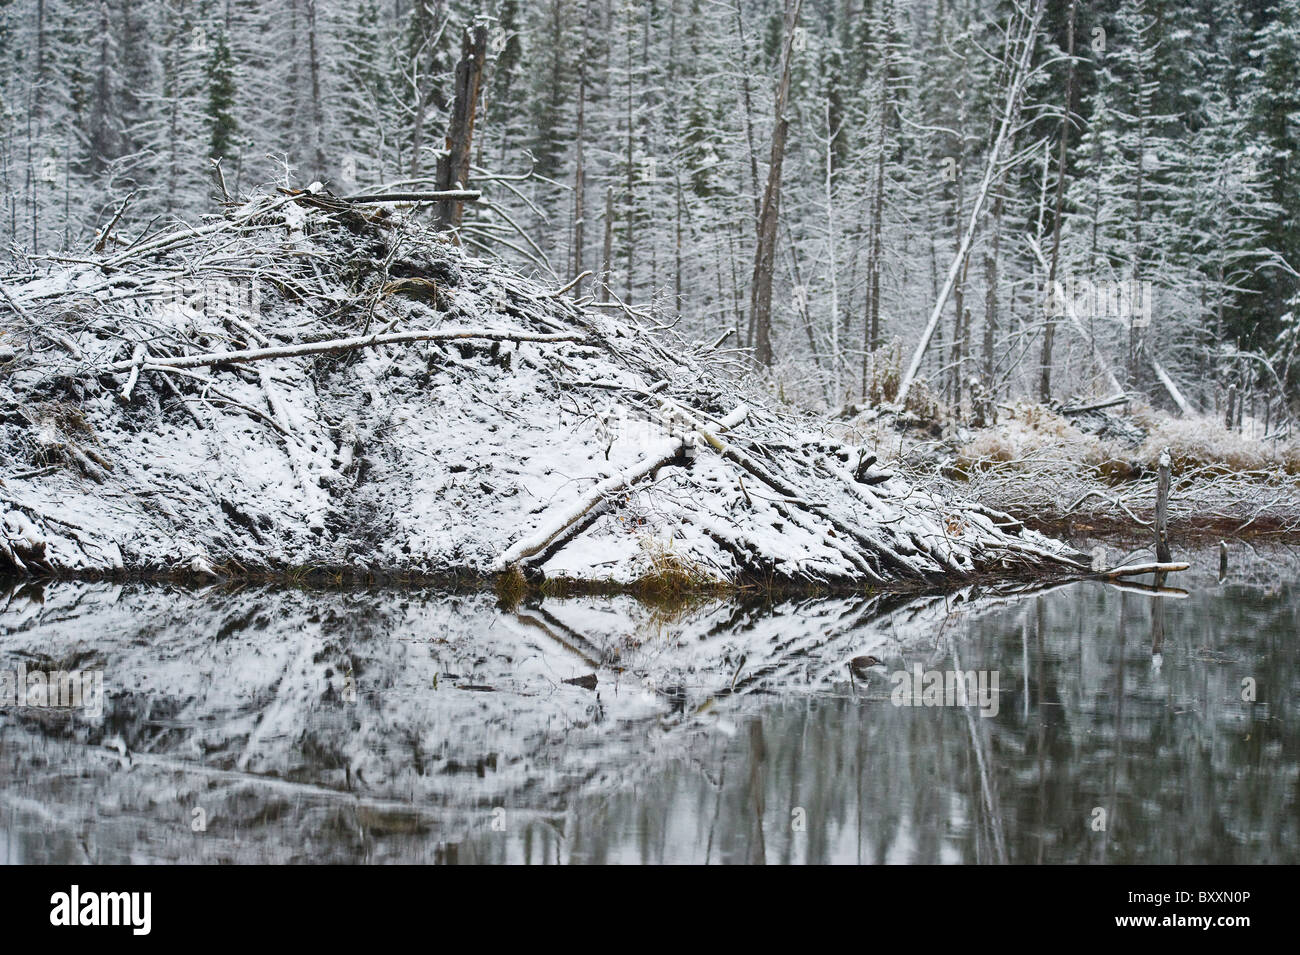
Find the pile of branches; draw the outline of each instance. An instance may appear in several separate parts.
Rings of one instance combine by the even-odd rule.
[[[579,278],[559,288],[546,287],[466,254],[422,219],[423,194],[342,199],[317,189],[253,198],[204,223],[115,243],[87,256],[54,256],[2,281],[6,320],[0,394],[7,406],[0,434],[8,462],[0,476],[0,570],[24,574],[186,571],[208,573],[343,567],[365,574],[544,573],[568,566],[564,550],[584,535],[614,535],[630,507],[692,572],[712,580],[777,579],[824,586],[967,580],[978,576],[1089,572],[1083,557],[999,511],[921,493],[862,448],[826,440],[815,423],[776,408],[730,375],[726,338],[690,346],[650,311],[580,295]],[[630,442],[604,426],[610,406],[648,426],[654,439]],[[257,471],[274,460],[295,486],[290,494]],[[474,487],[455,478],[477,456]],[[559,454],[566,473],[530,462]],[[454,423],[463,444],[435,440]],[[553,422],[597,423],[591,432]],[[463,399],[434,403],[432,393]]]

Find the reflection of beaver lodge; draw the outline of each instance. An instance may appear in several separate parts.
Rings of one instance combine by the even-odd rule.
[[[959,587],[933,596],[881,591],[816,599],[760,593],[645,603],[629,596],[527,599],[507,608],[492,592],[240,586],[193,589],[137,584],[26,581],[0,590],[1,667],[95,666],[112,676],[102,721],[69,711],[11,712],[4,741],[9,780],[0,790],[7,820],[38,834],[30,850],[39,857],[80,858],[79,834],[94,829],[93,861],[202,855],[240,861],[304,853],[303,829],[327,819],[330,832],[353,833],[365,821],[368,838],[346,844],[358,857],[382,844],[403,857],[460,837],[496,806],[565,816],[579,796],[627,792],[670,762],[694,769],[702,747],[743,745],[750,726],[804,754],[808,737],[777,733],[779,714],[822,714],[842,729],[849,711],[884,734],[873,742],[850,731],[815,737],[845,746],[845,767],[868,745],[867,778],[882,779],[891,741],[935,740],[946,724],[956,733],[941,746],[963,769],[942,777],[963,787],[979,762],[967,747],[984,746],[985,766],[1012,768],[1026,753],[1018,687],[1028,678],[1050,721],[1063,703],[1095,714],[1115,706],[1116,672],[1148,652],[1146,624],[1165,600],[1122,601],[1111,585],[1014,582]],[[1241,727],[1236,668],[1198,653],[1157,682],[1132,680],[1123,709],[1125,733],[1177,719],[1219,720],[1222,733]],[[847,671],[850,660],[871,655],[894,669],[998,667],[1006,698],[998,720],[981,720],[973,707],[908,734],[915,712],[892,707],[886,671],[873,667],[867,684]],[[1296,553],[1264,545],[1236,579],[1260,595],[1275,579],[1294,579]],[[1091,720],[1079,763],[1046,764],[1043,772],[1092,780],[1116,755]],[[142,832],[170,831],[200,804],[214,821],[204,839],[139,839]],[[1114,627],[1125,626],[1125,653],[1077,653],[1077,620],[1085,613],[1102,629],[1086,646],[1115,649]],[[1294,606],[1283,599],[1260,602],[1259,632],[1284,633]],[[1218,681],[1205,709],[1175,717],[1166,701],[1202,692],[1206,678]],[[1228,628],[1218,651],[1245,660],[1252,635]],[[1187,649],[1205,642],[1216,621],[1197,613],[1182,638]],[[853,791],[821,761],[801,760],[835,792]],[[928,788],[937,777],[904,771],[898,774]],[[1271,786],[1281,811],[1289,789]],[[1073,687],[1058,703],[1050,687]],[[312,852],[332,851],[313,839]]]

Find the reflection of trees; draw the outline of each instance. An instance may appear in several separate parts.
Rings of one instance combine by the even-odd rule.
[[[1047,614],[1038,630],[1044,644],[1034,682],[1042,693],[1041,721],[1034,736],[1037,812],[1024,802],[1028,791],[1017,787],[1016,817],[1034,819],[1048,859],[1119,862],[1272,861],[1295,857],[1297,756],[1290,701],[1297,690],[1296,650],[1285,635],[1294,632],[1294,604],[1252,591],[1234,594],[1230,602],[1207,593],[1152,609],[1152,599],[1127,597],[1108,588],[1077,588],[1073,600],[1044,599]],[[1267,709],[1241,704],[1239,679],[1254,673],[1269,674],[1274,686]],[[1163,665],[1156,672],[1151,663],[1153,624],[1164,624]],[[1108,807],[1108,831],[1095,834],[1087,824],[1092,807]],[[1007,755],[1025,728],[999,716],[997,730],[1008,737]],[[1019,715],[1018,708],[1004,708],[1002,716]]]
[[[1294,593],[1281,600],[1252,591],[1234,594],[1230,605],[1207,593],[1165,604],[1164,664],[1157,673],[1151,668],[1152,602],[1099,584],[1056,591],[971,622],[955,636],[962,668],[999,668],[1005,698],[994,720],[946,709],[896,709],[883,700],[840,695],[807,698],[764,708],[752,717],[764,727],[768,861],[998,861],[1001,835],[1009,862],[1296,861],[1297,736],[1289,703],[1297,688]],[[572,835],[584,862],[617,858],[622,836],[620,801],[634,798],[681,806],[685,792],[700,792],[697,772],[683,764],[667,774],[673,782],[633,797],[607,796],[600,828],[586,827],[579,812]],[[744,861],[754,796],[746,786],[722,786],[700,800],[709,823],[711,860]],[[750,746],[713,737],[694,756],[729,779],[749,776]],[[1267,713],[1238,702],[1242,669],[1276,675]],[[686,837],[667,853],[644,856],[645,861],[704,858]],[[790,832],[789,810],[804,807],[810,825],[805,833]],[[1110,808],[1106,833],[1091,830],[1091,810]]]
[[[31,711],[0,717],[0,848],[8,858],[76,862],[145,859],[490,861],[971,862],[1277,862],[1297,859],[1296,610],[1296,590],[1245,586],[1171,599],[1089,583],[1034,593],[968,590],[936,598],[883,595],[761,604],[698,603],[674,615],[623,600],[574,599],[504,611],[486,594],[270,591],[196,592],[104,584],[30,588],[0,598],[0,663],[86,659],[104,667],[111,701],[102,725]],[[887,675],[850,685],[845,660],[868,650],[887,659],[887,668],[997,669],[1002,693],[997,718],[959,709],[894,708]],[[190,832],[190,809],[200,804],[210,816],[207,834]],[[1260,704],[1240,702],[1241,677],[1257,678]],[[597,668],[597,692],[564,683]],[[1105,834],[1089,827],[1096,806],[1110,810]],[[506,832],[490,830],[494,807],[507,808]],[[1162,629],[1163,666],[1152,666],[1153,641]],[[791,829],[796,807],[808,826]],[[344,701],[350,676],[357,702]]]

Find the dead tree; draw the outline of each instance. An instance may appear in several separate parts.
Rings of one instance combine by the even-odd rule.
[[[1156,560],[1162,563],[1169,563],[1172,559],[1168,534],[1168,508],[1171,479],[1171,459],[1168,448],[1163,448],[1158,463],[1158,487],[1155,525],[1156,543]]]
[[[1052,294],[1057,279],[1059,258],[1069,135],[1071,123],[1076,71],[1074,58],[1075,38],[1076,0],[1071,0],[1068,15],[1067,46],[1067,79],[1059,142],[1058,177],[1056,184],[1051,254],[1047,283],[1048,295]],[[1050,402],[1055,323],[1049,311],[1044,329],[1040,367],[1039,400],[1044,403]]]
[[[784,115],[789,93],[792,53],[795,31],[803,0],[785,0],[784,42],[780,76],[775,97],[775,120],[768,177],[759,214],[754,270],[751,288],[751,317],[756,331],[755,344],[755,359],[761,366],[771,366],[773,359],[771,340],[771,299],[783,161],[789,124]]]
[[[599,288],[599,301],[606,304],[609,300],[612,263],[614,206],[613,201],[613,187],[607,187],[606,194],[604,222],[604,235],[602,261]]]
[[[469,178],[471,150],[480,85],[486,56],[487,38],[487,26],[481,22],[467,29],[462,38],[462,54],[455,71],[455,94],[446,140],[446,152],[439,160],[437,174],[437,187],[439,191],[449,191],[462,188]],[[459,199],[449,199],[439,202],[437,209],[437,221],[440,228],[455,229],[461,223],[463,204]]]
[[[908,393],[919,372],[925,354],[939,324],[949,297],[957,283],[979,224],[984,204],[991,191],[997,173],[1002,169],[1007,145],[1018,122],[1023,91],[1032,71],[1032,57],[1043,12],[1044,0],[1037,0],[1031,8],[1022,14],[1020,32],[1008,35],[1007,54],[1015,64],[1009,71],[1007,98],[1003,110],[999,132],[992,146],[984,177],[975,197],[968,221],[957,251],[923,332],[900,383],[896,400],[899,407],[904,407]]]

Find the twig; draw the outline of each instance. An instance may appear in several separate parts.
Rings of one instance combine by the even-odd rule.
[[[423,341],[478,339],[501,341],[547,342],[570,342],[583,341],[585,336],[577,334],[553,334],[533,333],[517,330],[481,330],[435,331],[421,331],[371,335],[284,346],[162,358],[154,358],[146,370],[158,368],[191,368],[220,364],[257,361],[354,350],[382,345]],[[127,371],[132,367],[133,361],[122,361],[108,366],[107,371]]]
[[[592,275],[591,270],[585,270],[575,277],[568,283],[561,288],[543,293],[543,297],[557,297],[561,296],[572,289],[580,283],[583,279]]]
[[[92,250],[97,253],[102,252],[112,231],[120,220],[136,192],[130,192],[118,207],[110,222],[102,229]]]

